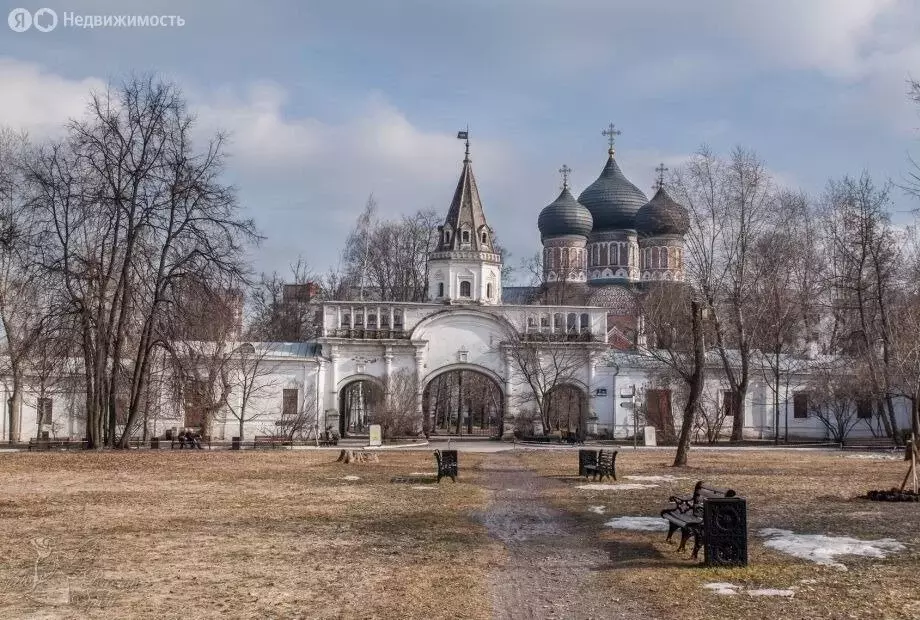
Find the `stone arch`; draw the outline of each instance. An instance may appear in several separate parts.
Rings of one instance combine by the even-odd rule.
[[[579,380],[572,378],[560,383],[552,388],[547,394],[547,411],[551,424],[551,430],[578,434],[576,435],[583,439],[587,433],[588,417],[590,413],[589,399],[585,385]]]
[[[376,409],[385,405],[386,395],[386,386],[384,381],[378,377],[362,373],[356,373],[340,380],[337,385],[338,410],[339,414],[338,429],[339,435],[343,437],[365,433],[369,424],[373,423]]]
[[[426,434],[450,434],[500,437],[503,432],[505,417],[503,379],[489,368],[470,363],[454,363],[432,370],[422,381],[422,425]]]

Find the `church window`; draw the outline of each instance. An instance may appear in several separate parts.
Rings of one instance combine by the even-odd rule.
[[[444,233],[444,242],[449,244],[451,239],[451,235],[450,231],[445,230]]]
[[[376,329],[377,325],[377,314],[370,313],[367,317],[367,327]]]
[[[653,247],[651,250],[651,268],[655,269],[659,267],[658,247]]]
[[[394,309],[394,317],[393,321],[394,325],[394,328],[398,329],[402,329],[403,325],[403,317],[402,310],[398,309]]]
[[[471,281],[465,280],[460,283],[460,296],[465,298],[471,297]]]
[[[572,333],[576,332],[577,328],[577,315],[574,313],[569,313],[567,316],[567,330]]]
[[[563,325],[563,315],[560,313],[555,313],[553,316],[553,326],[555,330],[562,329]]]
[[[487,298],[490,299],[493,297],[493,293],[492,284],[488,282],[487,287]]]
[[[351,327],[351,316],[349,313],[345,313],[342,317],[342,326],[345,327]]]
[[[389,311],[383,311],[380,316],[380,324],[381,328],[389,328]]]
[[[599,261],[600,265],[609,265],[608,258],[608,251],[607,244],[600,245],[600,256]]]
[[[580,316],[580,332],[587,332],[589,329],[589,315],[586,313],[582,313]]]
[[[438,297],[440,298],[444,297],[444,283],[439,281],[438,286]]]
[[[794,418],[807,418],[808,414],[809,402],[808,393],[803,391],[794,392],[793,397],[793,410]]]
[[[364,317],[362,312],[356,312],[355,315],[355,327],[363,327],[364,325]]]
[[[465,230],[462,233],[462,237],[463,243],[469,243],[470,241],[470,236],[469,231]]]
[[[661,268],[669,268],[669,248],[661,248]]]
[[[562,269],[569,269],[569,248],[562,248]]]
[[[482,232],[481,237],[481,241],[483,244],[487,243],[487,234],[484,232]]]

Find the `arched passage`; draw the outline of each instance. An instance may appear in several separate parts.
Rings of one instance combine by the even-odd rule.
[[[373,424],[376,411],[385,404],[385,390],[383,384],[375,378],[364,376],[358,376],[345,381],[339,389],[339,426],[338,431],[341,437],[346,437],[352,435],[362,435],[368,433],[368,424]]]
[[[428,377],[423,393],[423,424],[427,434],[453,435],[501,436],[504,417],[503,394],[499,380],[491,371],[470,365],[459,364],[437,371]]]
[[[546,396],[547,402],[546,412],[551,426],[551,431],[561,431],[571,433],[576,433],[579,437],[584,438],[587,432],[588,400],[586,393],[580,386],[570,383],[556,385]]]

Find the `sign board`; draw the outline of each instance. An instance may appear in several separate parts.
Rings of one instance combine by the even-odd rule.
[[[608,392],[606,388],[597,388],[595,391],[595,396],[600,397],[606,397]]]
[[[656,428],[653,426],[645,426],[644,429],[644,446],[657,446],[656,437]]]
[[[375,424],[369,426],[369,445],[373,447],[375,446],[378,447],[382,445],[382,438],[381,425]]]

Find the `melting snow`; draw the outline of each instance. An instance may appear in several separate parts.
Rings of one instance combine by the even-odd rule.
[[[601,505],[602,506],[593,506],[589,507],[590,512],[592,512],[598,514],[604,514],[604,512],[605,506]]]
[[[348,475],[343,478],[343,479],[349,481],[355,481],[360,479],[360,477],[355,475]]]
[[[626,476],[627,479],[632,480],[650,482],[675,482],[679,480],[690,479],[685,477],[677,477],[670,475],[634,475],[632,476]]]
[[[748,590],[747,594],[751,596],[768,596],[789,597],[793,597],[795,593],[793,589],[755,589],[753,590]]]
[[[411,487],[412,489],[417,490],[433,490],[439,488],[435,486],[424,486],[418,485],[420,486],[415,486]]]
[[[704,588],[711,590],[716,594],[723,595],[736,595],[741,587],[734,584],[722,582],[715,582],[704,584]]]
[[[785,553],[823,565],[832,566],[841,570],[847,570],[845,566],[834,560],[835,556],[844,555],[852,555],[879,558],[883,558],[891,553],[904,550],[904,545],[890,538],[866,541],[847,537],[834,537],[823,535],[812,535],[796,534],[788,530],[772,528],[760,529],[759,534],[767,539],[764,545]]]
[[[607,484],[593,483],[591,484],[579,485],[575,487],[584,490],[613,490],[617,491],[622,490],[634,490],[648,488],[653,488],[659,486],[654,484]]]
[[[669,528],[666,521],[659,517],[635,517],[625,516],[611,519],[606,522],[605,526],[617,529],[622,529],[640,531],[665,531]]]
[[[845,455],[844,458],[853,459],[878,460],[903,460],[903,457],[898,455],[892,454],[852,454],[850,455]]]

